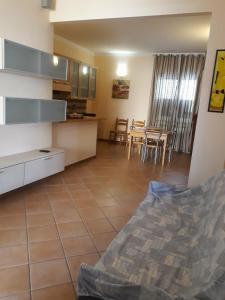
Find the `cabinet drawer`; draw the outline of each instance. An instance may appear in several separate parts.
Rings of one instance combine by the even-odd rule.
[[[32,161],[25,163],[25,180],[24,184],[28,184],[41,179],[62,171],[64,170],[64,153],[60,153],[52,156],[50,156]]]
[[[13,166],[2,169],[0,169],[0,194],[2,194],[12,190],[20,187],[23,186],[24,182],[24,164],[19,164],[14,166]]]

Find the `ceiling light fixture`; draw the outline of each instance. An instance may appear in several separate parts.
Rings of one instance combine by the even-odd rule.
[[[132,55],[134,55],[136,52],[128,50],[110,50],[109,53],[110,54],[121,56]]]

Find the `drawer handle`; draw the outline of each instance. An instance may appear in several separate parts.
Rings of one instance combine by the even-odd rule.
[[[4,170],[2,170],[1,169],[0,174],[3,174],[4,172]]]
[[[44,160],[49,160],[53,158],[51,157],[47,157],[47,158],[42,159]]]

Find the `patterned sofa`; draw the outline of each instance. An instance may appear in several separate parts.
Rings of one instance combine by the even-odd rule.
[[[80,300],[88,299],[121,300],[129,299],[156,300],[225,300],[225,170],[200,185],[191,189],[181,190],[176,187],[156,182],[152,182],[145,200],[141,203],[133,217],[112,242],[105,253],[93,268],[82,263],[79,274],[77,291]]]

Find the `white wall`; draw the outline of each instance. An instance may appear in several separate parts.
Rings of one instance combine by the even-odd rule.
[[[215,0],[211,24],[211,31],[208,44],[206,62],[202,84],[202,88],[201,92],[200,101],[199,115],[197,123],[196,133],[192,158],[191,167],[189,178],[189,184],[193,185],[198,183],[222,169],[224,164],[225,154],[225,114],[207,112],[214,66],[216,51],[218,49],[225,49],[225,37],[224,33],[225,23],[224,14],[225,8],[225,4],[224,0]]]
[[[19,1],[11,0],[0,1],[0,37],[6,38],[15,41],[49,52],[52,52],[53,38],[53,31],[48,18],[48,12],[40,7],[40,0],[21,0]],[[0,156],[26,151],[37,148],[46,147],[51,145],[51,124],[38,124],[36,125],[20,125],[0,126]],[[0,71],[0,95],[6,96],[40,98],[52,98],[52,84],[50,80],[46,80],[10,74],[2,73]]]
[[[88,0],[56,0],[56,9],[50,13],[50,18],[51,22],[69,21],[91,19],[117,18],[124,17],[146,16],[153,15],[178,14],[187,13],[202,12],[206,12],[211,11],[211,6],[212,0],[142,0],[96,0],[92,1]]]
[[[113,129],[116,117],[125,118],[129,118],[130,122],[133,118],[137,120],[147,120],[150,101],[150,94],[154,59],[153,55],[139,57],[137,56],[124,57],[108,56],[96,56],[95,63],[98,69],[97,92],[97,116],[106,120],[99,121],[99,127],[98,134],[99,138],[108,139],[110,129]],[[130,90],[129,99],[112,99],[112,87],[113,79],[118,79],[116,72],[118,62],[127,62],[128,74],[124,79],[130,80]]]

